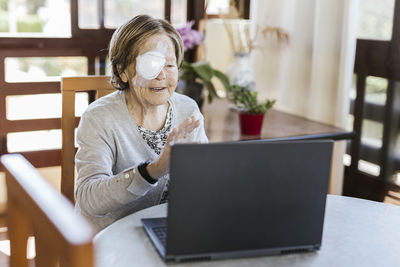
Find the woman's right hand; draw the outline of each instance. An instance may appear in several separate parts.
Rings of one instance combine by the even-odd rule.
[[[170,148],[172,144],[181,142],[195,129],[200,125],[200,120],[196,120],[194,116],[190,116],[178,127],[173,129],[170,133],[168,137],[164,148],[159,158],[151,163],[147,166],[147,170],[150,176],[155,179],[158,179],[169,172]]]

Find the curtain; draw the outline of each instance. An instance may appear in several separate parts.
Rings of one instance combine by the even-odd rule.
[[[349,92],[351,86],[355,55],[357,14],[358,0],[305,0],[301,1],[291,0],[251,0],[251,14],[253,27],[269,25],[278,26],[289,32],[290,40],[288,45],[275,50],[266,48],[253,50],[252,55],[253,70],[255,70],[256,86],[261,98],[267,97],[277,99],[276,108],[283,111],[299,115],[314,120],[331,124],[340,127],[345,128],[350,103]],[[329,193],[341,194],[343,182],[343,157],[345,150],[345,141],[335,142]]]
[[[251,0],[251,9],[250,20],[253,36],[257,27],[262,28],[266,26],[283,28],[289,35],[289,41],[287,45],[275,46],[267,43],[259,49],[255,49],[251,52],[252,66],[254,71],[256,86],[260,98],[273,98],[277,100],[275,108],[283,111],[344,128],[346,123],[350,103],[349,92],[352,80],[355,55],[357,11],[358,5],[358,0],[279,0]],[[232,59],[232,50],[226,33],[221,20],[208,20],[205,27],[206,35],[204,50],[205,59],[209,61],[213,67],[225,72]],[[343,182],[343,157],[345,150],[346,141],[335,142],[329,193],[341,194]]]

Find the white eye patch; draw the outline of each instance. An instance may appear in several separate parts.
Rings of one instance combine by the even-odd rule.
[[[161,71],[165,64],[166,60],[164,55],[159,52],[155,51],[150,51],[141,55],[136,58],[136,68],[137,74],[147,80],[151,80],[157,77]]]

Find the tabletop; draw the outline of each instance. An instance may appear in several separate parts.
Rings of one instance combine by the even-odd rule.
[[[336,140],[352,139],[356,133],[344,129],[327,124],[307,119],[303,117],[287,113],[273,109],[269,110],[264,118],[263,128],[260,136],[244,136],[240,134],[238,113],[226,99],[216,99],[211,104],[206,102],[202,108],[202,113],[205,119],[205,130],[210,142],[229,141],[234,141],[250,139],[265,139],[295,137],[303,136],[303,139],[319,139],[326,138]]]
[[[306,253],[247,258],[177,264],[171,262],[167,265],[192,266],[318,266],[361,266],[365,267],[372,266],[399,266],[400,260],[400,207],[389,204],[354,198],[332,195],[328,195],[327,199],[322,244],[320,251]],[[138,212],[118,220],[97,234],[94,240],[96,266],[100,267],[150,266],[166,266],[156,251],[142,226],[140,219],[166,216],[167,210],[167,204],[162,204]]]

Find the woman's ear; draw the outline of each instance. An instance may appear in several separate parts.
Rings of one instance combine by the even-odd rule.
[[[125,71],[122,70],[122,66],[121,65],[117,65],[118,72],[121,79],[124,83],[127,83],[128,81],[128,76],[126,75]]]
[[[123,73],[120,73],[121,80],[125,83],[129,82],[128,81],[128,78],[125,72],[121,72]]]

